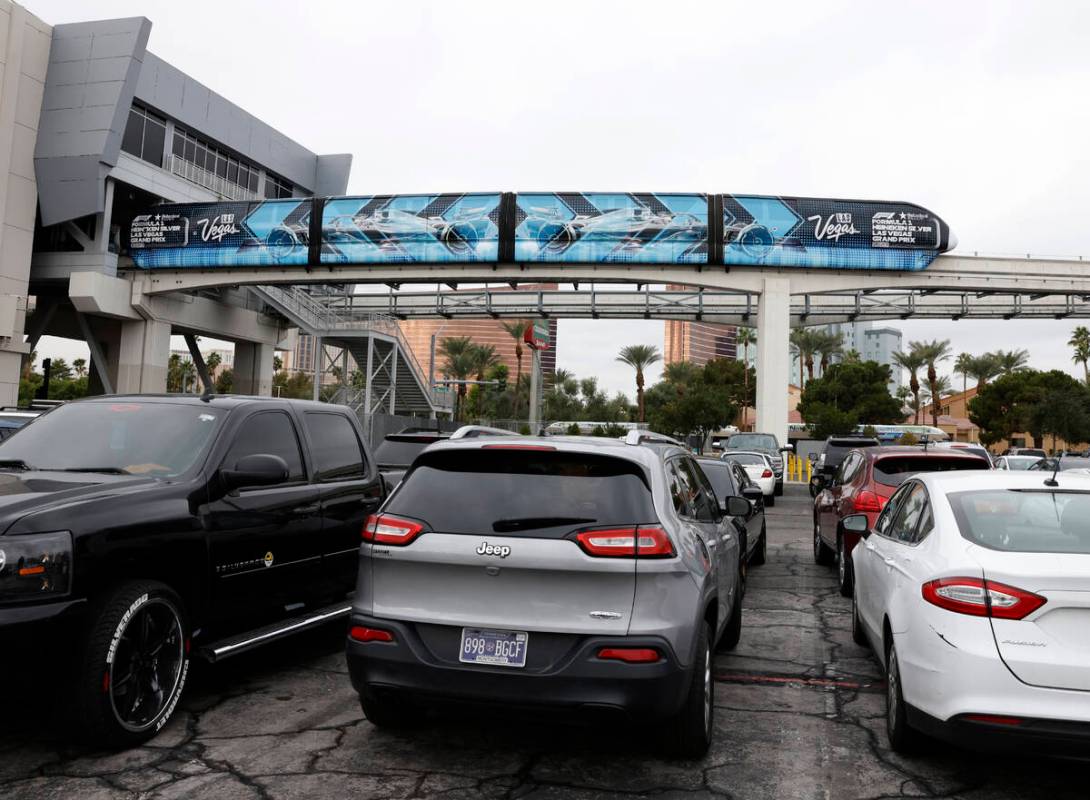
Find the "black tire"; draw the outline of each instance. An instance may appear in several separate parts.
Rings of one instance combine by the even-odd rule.
[[[381,728],[398,729],[411,728],[420,721],[420,712],[412,703],[396,697],[377,695],[372,691],[366,688],[359,695],[361,708],[367,720],[377,727]]]
[[[844,538],[842,534],[838,534],[837,541],[837,547],[835,555],[838,574],[838,585],[841,596],[846,597],[852,597],[853,593],[854,577],[854,569],[851,558],[844,550]]]
[[[869,641],[859,615],[857,599],[854,590],[852,596],[852,641],[858,645],[865,647],[869,647]]]
[[[767,553],[767,539],[766,522],[762,520],[762,526],[757,545],[750,561],[751,566],[759,566],[766,563]]]
[[[923,736],[909,725],[907,717],[907,706],[904,700],[899,671],[899,663],[894,642],[890,642],[886,659],[887,699],[886,728],[890,746],[893,751],[902,754],[911,754],[919,752],[924,741]]]
[[[764,498],[764,503],[765,507],[768,508],[774,507],[776,503],[776,492],[772,495]]]
[[[672,755],[683,758],[695,759],[703,757],[710,746],[714,729],[714,682],[711,675],[712,657],[710,644],[712,632],[708,623],[703,623],[700,629],[689,688],[684,702],[680,710],[666,721],[661,730],[661,739],[664,749]]]
[[[742,630],[743,600],[744,593],[736,594],[735,603],[730,617],[725,627],[717,648],[718,651],[732,651],[739,645]]]
[[[827,566],[833,564],[833,551],[825,544],[820,535],[820,526],[815,516],[813,525],[814,529],[813,536],[813,542],[814,560],[816,564]]]
[[[94,745],[120,749],[137,746],[153,738],[171,718],[183,691],[189,667],[189,623],[182,603],[177,594],[164,584],[151,581],[137,581],[121,585],[92,605],[89,614],[89,624],[78,662],[73,707],[74,721],[83,737]]]
[[[776,482],[774,490],[774,496],[778,497],[783,495],[784,491],[784,484],[781,482]]]

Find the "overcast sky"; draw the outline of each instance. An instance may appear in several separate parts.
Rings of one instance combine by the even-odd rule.
[[[903,200],[927,206],[950,223],[964,252],[1090,255],[1090,92],[1090,3],[969,0],[883,4],[868,2],[541,2],[229,2],[137,0],[25,0],[24,5],[50,23],[141,15],[153,20],[149,49],[316,152],[354,154],[350,193],[515,190],[703,191]],[[1038,367],[1073,370],[1066,341],[1075,322],[897,322],[908,338],[950,338],[956,351],[1025,347]],[[638,341],[663,346],[661,322],[561,321],[558,363],[580,375],[597,374],[605,387],[631,392],[631,371],[613,360],[619,347]],[[70,356],[73,350],[42,341],[41,351]]]

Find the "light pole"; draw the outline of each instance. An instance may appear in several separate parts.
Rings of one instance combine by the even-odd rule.
[[[435,389],[435,365],[436,343],[437,338],[450,322],[444,322],[438,329],[431,334],[430,340],[429,363],[428,388],[429,394],[433,393]],[[434,410],[431,415],[435,416]]]

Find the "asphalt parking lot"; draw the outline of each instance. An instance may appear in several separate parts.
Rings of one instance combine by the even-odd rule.
[[[103,754],[69,744],[50,730],[46,684],[39,676],[9,675],[0,684],[0,797],[99,800],[118,798],[452,798],[686,797],[789,798],[1087,798],[1086,764],[981,756],[939,744],[920,758],[900,758],[885,747],[883,682],[868,652],[850,642],[850,602],[837,594],[832,570],[812,564],[808,498],[803,488],[793,487],[769,515],[769,563],[751,571],[741,644],[735,653],[716,657],[717,734],[711,751],[701,762],[661,761],[641,734],[625,728],[570,725],[489,712],[467,719],[447,716],[412,732],[380,732],[364,720],[346,675],[340,629],[323,631],[212,667],[196,665],[181,712],[150,745],[118,754]]]

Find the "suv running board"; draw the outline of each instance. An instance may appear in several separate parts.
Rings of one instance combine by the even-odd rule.
[[[308,613],[304,615],[279,622],[205,645],[197,652],[206,660],[213,663],[285,637],[348,616],[352,605],[341,602]]]

